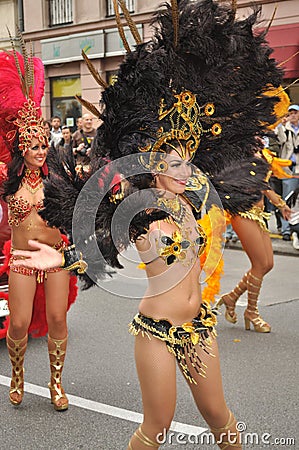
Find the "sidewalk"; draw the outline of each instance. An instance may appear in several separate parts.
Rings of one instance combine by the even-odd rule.
[[[276,221],[273,213],[268,224],[269,226],[270,234],[272,242],[273,250],[274,254],[286,255],[291,256],[299,256],[299,250],[296,250],[293,248],[292,241],[284,241],[281,235],[277,234],[276,225]],[[226,248],[239,250],[243,248],[241,244],[240,241],[234,242],[230,241],[226,243]]]

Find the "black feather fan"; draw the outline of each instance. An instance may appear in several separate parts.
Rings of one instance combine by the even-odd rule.
[[[92,162],[92,173],[107,163],[138,152],[155,138],[162,123],[159,119],[159,105],[162,98],[168,108],[174,104],[174,94],[189,90],[196,95],[198,105],[203,107],[209,103],[214,104],[215,110],[213,116],[201,118],[203,128],[208,131],[216,121],[222,128],[221,134],[203,133],[193,163],[210,177],[219,194],[225,208],[234,214],[249,209],[261,196],[261,191],[267,187],[264,181],[269,167],[261,160],[256,160],[257,142],[255,137],[263,135],[265,126],[275,122],[274,107],[278,99],[263,94],[272,86],[278,87],[282,80],[282,73],[273,58],[264,33],[255,29],[260,20],[261,8],[254,6],[250,15],[244,19],[237,19],[232,5],[212,0],[179,0],[177,15],[173,16],[171,3],[165,3],[156,13],[153,19],[154,35],[150,42],[140,44],[128,54],[119,69],[116,83],[104,90],[100,103],[102,125],[98,128]],[[69,163],[63,165],[54,161],[50,180],[46,187],[46,201],[43,216],[50,224],[62,228],[71,233],[72,215],[82,184]],[[162,212],[149,214],[144,210],[134,215],[127,238],[120,227],[117,231],[117,242],[113,241],[111,235],[111,221],[118,205],[111,203],[107,194],[103,199],[95,218],[95,235],[100,249],[110,266],[120,267],[117,257],[120,249],[126,246],[147,228],[150,222],[161,216]],[[150,186],[153,177],[149,174],[143,177],[132,177],[131,187],[125,194],[126,199],[134,192]],[[98,193],[94,191],[81,206],[83,214],[88,215],[89,200]],[[112,180],[113,172],[107,177]],[[136,206],[132,199],[132,209]],[[82,237],[85,230],[82,224]],[[135,195],[135,203],[139,201]]]

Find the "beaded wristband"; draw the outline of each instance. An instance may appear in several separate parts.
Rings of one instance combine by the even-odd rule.
[[[277,203],[270,202],[275,206],[275,207],[280,208],[280,209],[285,207],[286,206],[286,202],[281,198],[280,197]]]

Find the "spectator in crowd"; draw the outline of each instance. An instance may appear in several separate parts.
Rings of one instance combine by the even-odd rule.
[[[238,241],[238,236],[234,230],[231,224],[228,224],[226,229],[225,236],[225,240],[227,244],[231,239],[234,243]]]
[[[78,129],[73,135],[73,153],[76,161],[77,171],[82,175],[89,171],[90,158],[90,154],[92,146],[93,141],[96,135],[96,130],[93,126],[93,116],[89,113],[87,113],[82,116],[82,129]]]
[[[76,122],[76,131],[79,130],[83,129],[82,128],[82,117],[77,117]]]
[[[277,128],[277,136],[281,146],[280,154],[279,156],[284,159],[288,159],[292,161],[292,171],[295,177],[291,178],[282,179],[282,196],[284,200],[287,200],[289,195],[294,191],[295,191],[299,184],[299,111],[299,105],[293,104],[288,109],[288,119],[285,124],[281,123]],[[283,218],[281,219],[282,227],[282,231],[283,239],[287,241],[291,241],[291,231],[289,222]]]
[[[72,137],[70,127],[66,126],[62,126],[62,136],[63,136],[59,142],[55,147],[52,144],[52,148],[54,147],[55,149],[59,154],[61,159],[65,159],[63,158],[69,156],[73,157],[72,142]]]
[[[62,137],[61,122],[61,120],[59,116],[53,116],[51,120],[51,133],[50,144],[54,144],[55,147],[59,142]]]
[[[293,205],[291,211],[292,211],[290,220],[289,221],[292,234],[292,238],[293,246],[296,250],[299,250],[299,186],[294,193],[292,197],[291,201]]]
[[[44,119],[43,123],[45,131],[45,133],[49,142],[50,142],[51,138],[51,123],[49,121],[45,120]]]

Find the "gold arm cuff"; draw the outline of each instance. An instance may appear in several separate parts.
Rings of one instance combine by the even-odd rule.
[[[285,207],[286,206],[286,202],[281,198],[280,198],[277,203],[271,202],[275,207],[280,208],[280,209]]]
[[[65,270],[70,271],[77,270],[79,274],[84,274],[88,267],[88,264],[82,258],[82,254],[80,251],[80,259],[69,266],[68,267],[64,267]]]
[[[68,247],[63,249],[62,250],[62,258],[61,267],[66,270],[68,271],[72,271],[77,270],[78,274],[84,274],[88,267],[88,265],[83,259],[82,253],[80,252],[78,258],[78,253],[76,252],[75,245],[72,245]]]

